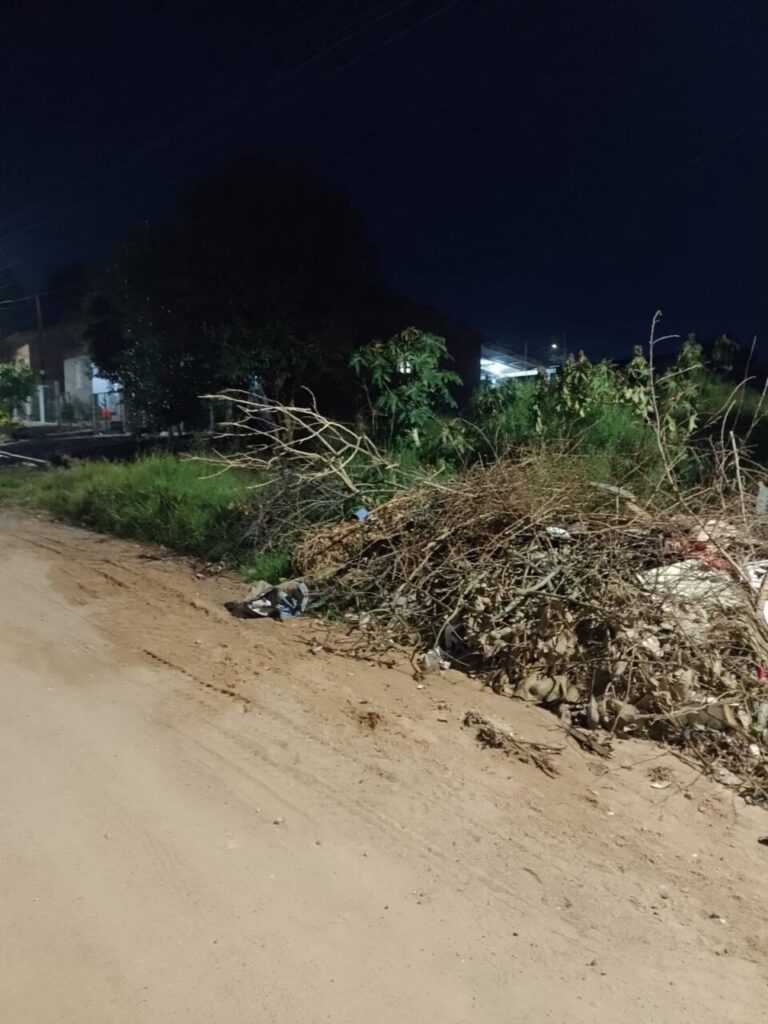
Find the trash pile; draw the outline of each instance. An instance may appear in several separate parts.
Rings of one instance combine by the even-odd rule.
[[[451,665],[481,677],[498,692],[552,707],[568,725],[620,736],[644,736],[671,744],[754,802],[768,802],[768,531],[741,498],[712,493],[642,502],[620,487],[591,484],[575,461],[531,459],[476,468],[445,485],[403,492],[365,517],[319,529],[304,540],[297,554],[302,575],[363,631],[368,648],[378,651],[405,644],[418,650],[424,671]]]
[[[237,618],[270,618],[280,620],[295,617],[304,613],[309,602],[309,592],[303,581],[293,580],[274,585],[262,579],[251,586],[245,600],[236,602],[227,602],[225,606]]]

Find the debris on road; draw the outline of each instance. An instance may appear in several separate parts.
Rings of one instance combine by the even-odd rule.
[[[373,732],[383,721],[383,717],[380,712],[370,708],[370,710],[356,710],[355,716],[359,724],[364,726]]]
[[[469,711],[464,715],[463,724],[468,727],[475,727],[477,742],[484,748],[500,749],[524,763],[533,764],[548,776],[553,777],[558,773],[551,761],[551,756],[560,754],[564,748],[518,739],[506,724],[490,719],[474,711]]]
[[[238,602],[227,602],[226,607],[234,616],[242,618],[271,618],[280,620],[301,615],[305,612],[309,601],[309,590],[302,581],[295,580],[275,585],[261,579],[252,586],[245,600]]]
[[[425,673],[430,673],[451,668],[451,662],[440,648],[436,647],[422,653],[418,656],[419,668],[420,672]]]
[[[768,803],[768,570],[768,530],[744,504],[714,491],[691,500],[644,500],[618,486],[595,486],[569,458],[542,460],[532,456],[471,469],[448,483],[401,492],[377,507],[362,531],[359,523],[338,523],[306,535],[296,554],[303,576],[364,629],[360,642],[373,652],[404,645],[421,652],[421,671],[451,666],[482,678],[495,692],[542,704],[558,713],[567,731],[582,747],[605,756],[614,737],[643,736],[686,750],[711,774],[716,765],[747,800]]]
[[[612,746],[609,739],[598,739],[593,735],[581,729],[575,727],[564,722],[563,725],[568,735],[575,740],[584,751],[595,754],[603,758],[608,758],[612,756]]]

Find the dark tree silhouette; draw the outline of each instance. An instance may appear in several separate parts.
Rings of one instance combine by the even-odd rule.
[[[136,405],[158,420],[175,422],[191,416],[199,394],[225,387],[249,387],[256,377],[270,396],[285,402],[295,398],[301,386],[320,386],[346,370],[350,352],[363,338],[363,323],[375,290],[375,263],[361,220],[347,199],[335,189],[302,171],[250,162],[206,181],[187,194],[177,218],[167,226],[143,231],[124,246],[109,273],[106,286],[91,299],[89,335],[94,359],[102,372],[122,382]]]

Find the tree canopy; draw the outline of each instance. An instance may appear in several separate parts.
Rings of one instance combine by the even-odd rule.
[[[19,277],[11,266],[0,266],[0,300],[13,300],[18,298],[23,295],[23,289]]]
[[[362,321],[375,287],[375,263],[361,220],[345,196],[307,173],[251,162],[205,181],[187,195],[175,220],[164,226],[146,229],[124,244],[102,287],[91,299],[89,335],[94,360],[103,374],[121,382],[134,403],[154,421],[176,422],[193,417],[198,395],[228,387],[249,387],[256,378],[272,398],[291,401],[300,387],[341,372],[361,337]]]

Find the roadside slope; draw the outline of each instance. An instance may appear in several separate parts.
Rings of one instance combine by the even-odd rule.
[[[180,561],[154,558],[146,549],[47,522],[0,516],[0,901],[0,995],[7,1024],[168,1024],[253,1021],[415,1024],[426,1020],[577,1024],[727,1022],[761,1018],[768,996],[765,884],[768,852],[755,841],[768,830],[768,818],[647,744],[624,744],[607,766],[565,743],[554,719],[541,712],[496,698],[452,672],[417,685],[408,674],[309,649],[324,628],[308,620],[278,623],[233,620],[221,608],[231,584],[198,578]],[[506,719],[520,737],[564,746],[556,779],[492,751],[480,751],[460,722],[470,706]],[[651,788],[648,771],[663,766],[675,781],[665,791]]]

